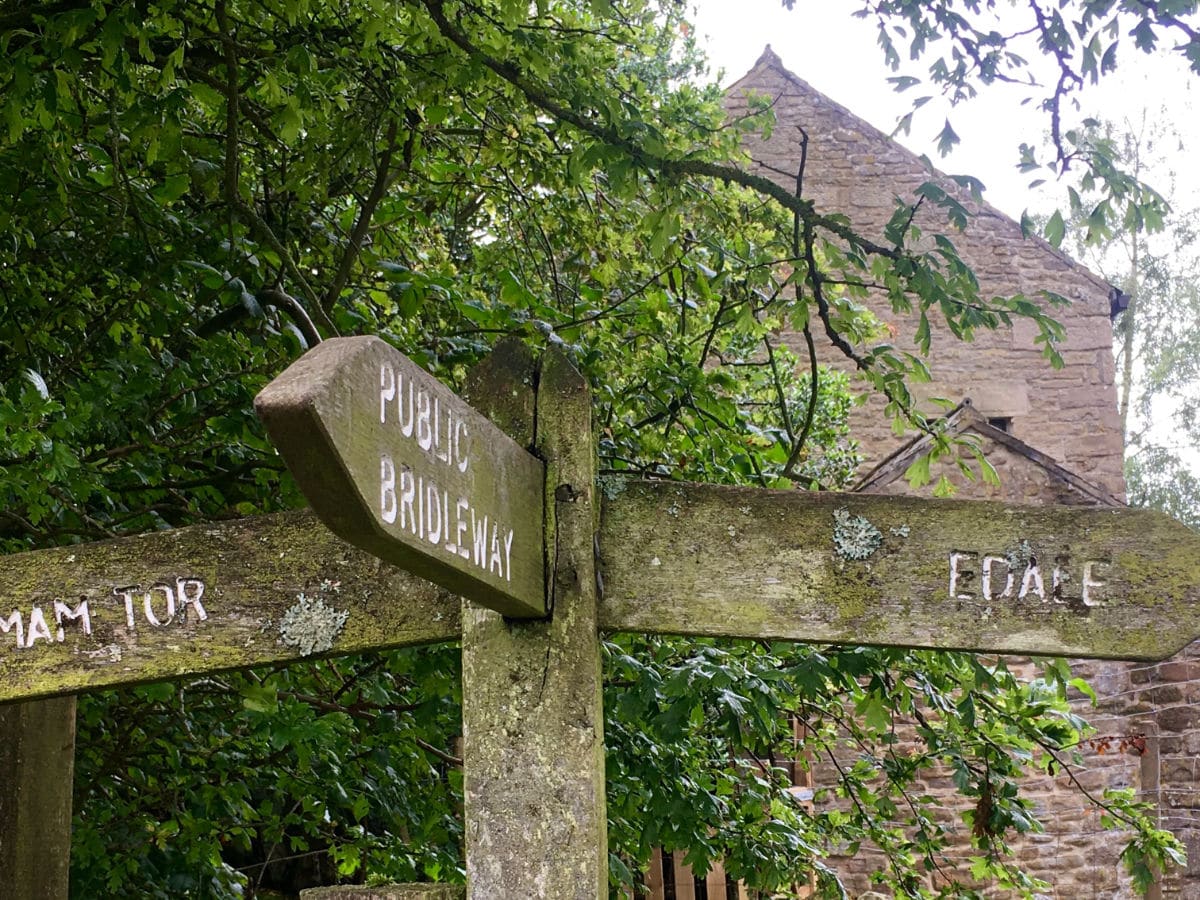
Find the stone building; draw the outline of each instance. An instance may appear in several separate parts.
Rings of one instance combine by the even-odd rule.
[[[986,296],[1055,292],[1071,302],[1051,312],[1067,329],[1059,348],[1065,365],[1055,371],[1043,357],[1033,325],[1019,320],[1010,329],[979,331],[970,343],[935,330],[929,363],[933,378],[922,396],[942,397],[959,404],[946,422],[951,431],[972,433],[1002,477],[999,488],[957,478],[961,497],[991,497],[1020,502],[1113,505],[1123,503],[1122,440],[1114,382],[1111,319],[1122,298],[1111,285],[1038,238],[1023,238],[1020,225],[987,204],[972,203],[968,195],[913,154],[788,71],[769,47],[752,69],[726,92],[731,117],[746,112],[751,95],[771,101],[776,122],[769,139],[749,138],[745,144],[752,169],[793,190],[803,139],[808,138],[804,194],[819,210],[846,213],[857,230],[879,240],[900,196],[911,202],[919,185],[934,179],[974,213],[965,231],[952,236],[961,257],[975,270]],[[1187,869],[1169,872],[1151,891],[1151,897],[1200,898],[1200,704],[1200,654],[1189,651],[1158,665],[1091,662],[1079,665],[1100,695],[1098,709],[1080,701],[1080,712],[1097,727],[1096,739],[1080,747],[1084,764],[1073,774],[1086,789],[1132,788],[1157,809],[1162,821],[1187,844],[1192,861]],[[1119,834],[1102,828],[1095,808],[1062,776],[1027,784],[1048,830],[1018,843],[1021,861],[1054,887],[1046,896],[1068,900],[1134,897],[1117,857],[1124,842]],[[853,431],[867,459],[859,489],[895,493],[909,491],[903,472],[922,449],[921,438],[894,435],[877,397],[854,412]],[[880,303],[873,307],[900,346],[911,348],[915,323]],[[939,210],[921,209],[916,220],[928,232],[948,230]],[[853,368],[829,345],[818,353],[823,362]],[[871,862],[866,851],[844,865],[848,873]],[[852,876],[852,890],[868,891],[866,881]],[[957,812],[947,789],[948,821]],[[795,349],[804,358],[804,343],[797,337]]]
[[[769,48],[751,71],[727,91],[731,116],[745,110],[748,95],[770,98],[777,121],[768,141],[751,137],[744,143],[754,169],[793,190],[804,135],[808,135],[805,194],[819,210],[846,213],[857,230],[880,241],[898,197],[912,203],[921,184],[936,179],[951,193],[958,194],[974,215],[964,233],[954,233],[939,210],[926,204],[915,220],[927,233],[942,232],[951,235],[961,257],[973,267],[986,296],[1022,294],[1032,298],[1049,289],[1071,301],[1071,306],[1050,311],[1068,330],[1060,349],[1065,366],[1057,372],[1044,361],[1033,322],[1018,320],[1010,330],[977,331],[971,343],[935,331],[930,358],[934,382],[915,387],[926,395],[958,401],[968,397],[980,415],[1119,498],[1124,496],[1121,431],[1116,406],[1110,313],[1114,299],[1114,287],[1039,239],[1024,239],[1019,224],[990,206],[975,204],[954,183],[931,172],[920,158],[796,77]],[[894,435],[878,401],[857,410],[853,431],[870,461],[878,462],[898,448],[905,439]],[[911,350],[915,322],[896,315],[880,303],[874,310],[892,328],[896,345]],[[824,362],[845,366],[845,359],[830,346],[821,354]]]

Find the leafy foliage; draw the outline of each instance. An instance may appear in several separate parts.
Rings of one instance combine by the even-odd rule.
[[[1164,208],[1162,218],[1151,222],[1129,217],[1113,232],[1098,230],[1088,209],[1096,196],[1094,185],[1083,185],[1069,194],[1074,214],[1071,218],[1077,251],[1122,291],[1124,308],[1114,319],[1120,394],[1120,411],[1126,439],[1126,474],[1131,502],[1164,510],[1193,527],[1200,525],[1200,489],[1190,451],[1200,443],[1200,293],[1193,277],[1200,263],[1195,251],[1198,210]],[[1179,141],[1162,117],[1143,114],[1141,121],[1116,124],[1093,121],[1089,141],[1102,149],[1111,162],[1138,177],[1170,184],[1175,180],[1165,157]]]
[[[460,729],[457,649],[438,649],[298,666],[270,673],[247,673],[80,698],[78,758],[80,803],[73,835],[72,894],[83,897],[233,897],[268,886],[291,891],[367,870],[387,880],[412,881],[453,877],[459,870],[461,776],[456,759],[436,748],[451,746]]]
[[[858,461],[845,427],[849,381],[814,364],[814,340],[830,340],[888,400],[895,419],[925,427],[907,384],[927,375],[922,357],[887,344],[863,302],[872,295],[962,338],[1026,315],[1038,322],[1053,360],[1057,324],[1030,298],[986,298],[949,237],[962,224],[963,204],[935,185],[901,205],[882,240],[865,236],[795,192],[736,167],[742,134],[772,124],[769,109],[728,124],[672,2],[610,2],[207,0],[193,3],[15,0],[0,7],[0,253],[0,540],[6,552],[257,513],[303,502],[250,412],[253,393],[307,347],[332,334],[379,333],[452,385],[500,334],[567,348],[593,382],[606,470],[772,486],[841,487]],[[980,877],[1034,889],[1004,855],[1006,834],[1039,827],[1014,787],[1019,772],[1055,761],[1078,737],[1059,670],[1031,687],[962,655],[616,638],[607,645],[614,882],[631,877],[655,842],[687,850],[700,869],[718,854],[755,888],[780,891],[815,870],[829,893],[839,889],[823,855],[872,842],[887,852],[879,878],[907,896],[927,895],[914,870],[939,866],[945,837],[914,790],[925,765],[950,765],[971,806]],[[446,648],[243,673],[91,697],[81,701],[73,884],[76,895],[220,898],[286,892],[323,880],[461,879],[456,651]],[[834,767],[833,805],[815,812],[794,800],[776,763],[792,750],[782,710],[804,725],[808,757]],[[1175,847],[1119,796],[1106,806],[1134,835],[1131,863],[1157,866]],[[924,237],[911,221],[922,201],[945,210],[949,234]],[[943,893],[972,896],[952,879]]]
[[[1120,0],[1032,0],[1018,4],[945,0],[863,0],[856,15],[877,22],[879,44],[890,67],[905,73],[890,79],[896,92],[915,91],[912,111],[901,119],[900,128],[908,130],[914,114],[940,92],[953,105],[976,98],[982,87],[1007,84],[1044,112],[1048,121],[1048,158],[1042,148],[1029,143],[1020,146],[1020,171],[1038,175],[1033,184],[1072,171],[1084,192],[1096,192],[1087,211],[1089,231],[1098,237],[1124,227],[1159,227],[1166,207],[1162,197],[1130,168],[1121,165],[1103,141],[1097,142],[1096,120],[1072,121],[1080,107],[1079,92],[1115,73],[1119,60],[1133,55],[1163,52],[1179,56],[1193,73],[1200,73],[1200,31],[1195,0],[1168,2],[1124,2]],[[1044,226],[1044,236],[1057,247],[1065,236],[1063,215],[1055,213]],[[959,140],[948,119],[938,140],[943,155]],[[1072,189],[1071,210],[1079,212],[1080,195]],[[925,66],[921,76],[910,74],[919,64]],[[789,9],[796,0],[782,0]]]

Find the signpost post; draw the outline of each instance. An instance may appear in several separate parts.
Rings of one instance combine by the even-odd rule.
[[[597,482],[586,385],[562,355],[549,352],[539,365],[516,343],[502,344],[471,378],[471,400],[504,431],[377,338],[330,340],[305,356],[263,391],[255,405],[318,515],[349,547],[306,512],[276,515],[0,558],[0,701],[15,701],[281,661],[462,638],[468,895],[474,898],[515,897],[595,898],[607,894],[599,631],[634,631],[1148,660],[1168,657],[1200,635],[1200,537],[1159,513],[1125,509],[1027,507],[990,503],[772,491],[665,482]],[[11,778],[0,789],[0,859],[17,871],[35,871],[34,856],[56,838],[30,839],[30,819],[13,812],[21,795]],[[65,880],[43,897],[65,897]]]

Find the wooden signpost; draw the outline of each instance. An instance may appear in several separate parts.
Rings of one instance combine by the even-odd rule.
[[[512,617],[543,616],[545,571],[542,542],[544,472],[541,461],[396,350],[377,337],[328,339],[295,363],[256,397],[256,409],[313,509],[335,534],[375,555]]]
[[[471,376],[469,406],[377,338],[328,340],[265,388],[255,405],[319,517],[350,547],[308,513],[284,514],[0,558],[0,702],[66,696],[85,690],[310,657],[462,638],[468,896],[594,898],[607,895],[599,631],[636,631],[1147,660],[1165,658],[1200,636],[1200,537],[1161,514],[1128,509],[1035,507],[874,496],[780,492],[678,483],[597,481],[586,385],[563,357],[549,352],[538,367],[520,344],[505,343]],[[41,885],[30,897],[66,897],[65,870],[52,876],[40,859],[65,853],[62,806],[31,819],[27,797],[11,779],[0,788],[0,862],[17,884]],[[0,723],[42,753],[36,703],[0,709]],[[70,771],[70,735],[54,730],[61,758],[41,765]]]

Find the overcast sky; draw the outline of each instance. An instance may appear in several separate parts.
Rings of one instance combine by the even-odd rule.
[[[749,70],[769,43],[786,67],[811,85],[888,134],[892,132],[899,117],[911,108],[912,94],[896,94],[886,79],[896,74],[884,65],[873,24],[851,16],[862,0],[796,0],[794,11],[783,10],[780,0],[691,0],[695,5],[694,24],[712,62],[714,76],[723,68],[721,83],[727,85]],[[1051,182],[1035,192],[1027,186],[1034,176],[1017,173],[1018,148],[1022,142],[1038,145],[1050,128],[1047,116],[1020,102],[1025,95],[1018,87],[998,85],[955,109],[940,101],[930,102],[918,113],[909,136],[896,136],[912,151],[927,155],[943,172],[974,175],[986,184],[985,198],[1015,219],[1025,210],[1047,213],[1065,202],[1066,185]],[[1167,120],[1181,137],[1169,163],[1175,178],[1162,171],[1149,179],[1178,209],[1200,208],[1200,167],[1193,162],[1200,149],[1200,118],[1195,101],[1200,82],[1180,61],[1147,57],[1127,46],[1119,51],[1117,74],[1084,91],[1076,122],[1089,115],[1117,122],[1139,122],[1146,115]],[[935,140],[948,115],[962,142],[949,157],[939,157]],[[1169,428],[1170,405],[1155,404],[1155,431]],[[1200,451],[1176,445],[1196,471],[1200,471]],[[1158,440],[1173,446],[1174,441],[1160,434]],[[915,69],[906,73],[920,77],[926,73]]]
[[[794,11],[783,10],[780,0],[695,0],[694,24],[712,62],[714,72],[724,69],[723,85],[734,81],[752,67],[768,43],[786,66],[806,82],[889,134],[919,89],[897,95],[885,78],[897,74],[885,67],[874,24],[851,16],[860,0],[797,0]],[[955,109],[937,99],[918,112],[910,136],[897,137],[914,152],[927,154],[940,169],[955,174],[972,174],[985,182],[987,200],[1017,218],[1025,208],[1050,210],[1058,205],[1065,189],[1055,185],[1036,196],[1026,187],[1033,176],[1017,173],[1018,148],[1022,141],[1037,144],[1050,127],[1045,115],[1019,103],[1025,95],[1019,87],[998,85]],[[1143,54],[1122,47],[1117,75],[1083,93],[1083,111],[1077,116],[1099,115],[1112,120],[1139,120],[1147,104],[1155,115],[1162,102],[1170,104],[1166,114],[1183,132],[1187,147],[1200,146],[1200,127],[1191,102],[1200,79],[1189,77],[1182,64],[1162,61],[1147,63]],[[962,142],[950,157],[939,158],[935,141],[948,115]],[[1196,195],[1200,177],[1185,177],[1181,189]]]

